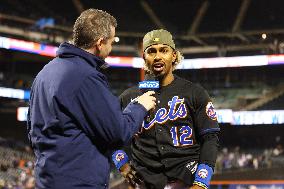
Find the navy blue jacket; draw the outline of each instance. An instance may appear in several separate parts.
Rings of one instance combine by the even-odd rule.
[[[30,104],[28,118],[28,135],[37,158],[35,168],[36,188],[67,189],[89,188],[98,189],[107,188],[109,183],[110,164],[111,152],[114,148],[118,148],[130,142],[131,138],[141,127],[143,120],[147,113],[146,109],[141,105],[137,103],[130,103],[122,113],[118,98],[111,93],[105,76],[100,71],[100,67],[106,63],[97,57],[79,48],[67,43],[62,43],[57,52],[57,56],[40,71],[34,81],[31,92]]]

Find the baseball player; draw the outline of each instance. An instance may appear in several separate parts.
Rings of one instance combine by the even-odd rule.
[[[213,172],[217,154],[218,144],[218,134],[220,130],[218,125],[217,118],[212,102],[207,93],[203,88],[191,82],[174,75],[173,72],[183,56],[175,48],[175,44],[170,33],[162,29],[148,32],[143,39],[143,56],[145,63],[145,70],[156,77],[160,82],[160,89],[155,95],[157,104],[154,112],[152,112],[149,119],[145,118],[142,129],[132,140],[131,149],[132,160],[131,165],[122,161],[115,164],[121,172],[132,184],[138,182],[137,188],[151,188],[156,189],[171,188],[179,189],[188,188],[195,189],[202,188],[207,189]],[[142,94],[138,87],[133,87],[123,92],[120,97],[122,106],[125,107],[129,102]],[[113,153],[113,157],[121,157],[122,151]]]

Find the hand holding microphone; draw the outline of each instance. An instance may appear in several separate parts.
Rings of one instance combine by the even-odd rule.
[[[139,82],[139,88],[143,95],[139,96],[136,100],[141,104],[147,109],[147,111],[156,109],[155,108],[156,104],[155,92],[159,92],[160,88],[159,80],[153,75],[151,74],[147,74],[144,81]]]
[[[154,94],[158,93],[159,95],[160,91],[160,85],[159,78],[152,74],[148,74],[146,75],[145,76],[145,80],[140,82],[139,83],[139,87],[140,91],[144,94],[148,94],[153,95],[154,99],[155,97],[155,102],[154,106],[149,109],[146,110],[149,111],[149,112],[146,118],[146,122],[150,122],[153,117],[154,111],[155,113],[156,101],[156,95]]]
[[[135,99],[139,104],[143,105],[146,109],[148,111],[155,108],[156,104],[156,99],[153,95],[156,93],[153,91],[149,91],[140,96]]]

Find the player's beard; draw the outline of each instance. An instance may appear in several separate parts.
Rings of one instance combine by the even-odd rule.
[[[162,72],[158,73],[152,73],[155,75],[155,79],[156,78],[161,82],[165,76],[166,75]]]
[[[171,70],[170,69],[172,68],[167,67],[167,66],[165,63],[163,70],[161,71],[155,71],[153,67],[151,70],[152,74],[154,74],[157,79],[158,77],[161,82],[166,76],[170,74]]]
[[[152,69],[150,69],[150,74],[154,75],[155,77],[156,78],[161,81],[164,77],[165,75],[165,71],[164,70],[160,72],[157,72]]]

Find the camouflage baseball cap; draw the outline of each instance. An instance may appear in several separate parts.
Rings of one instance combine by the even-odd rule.
[[[149,32],[144,36],[143,41],[143,52],[148,47],[155,44],[164,44],[169,46],[175,49],[175,44],[172,38],[172,37],[171,33],[166,30],[162,29],[158,29],[160,30],[153,30]]]

